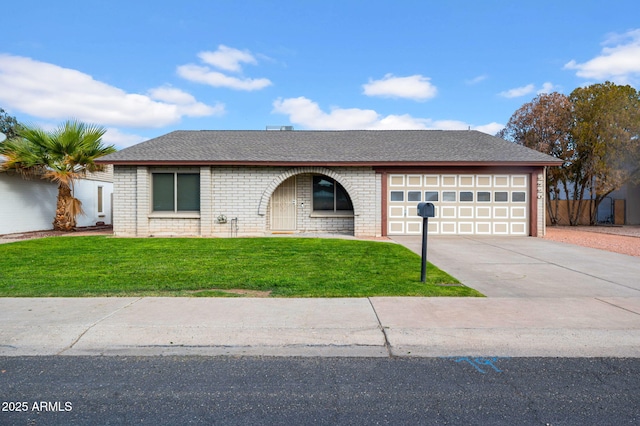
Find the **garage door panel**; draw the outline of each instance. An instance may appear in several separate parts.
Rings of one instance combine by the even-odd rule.
[[[422,175],[408,175],[407,178],[407,186],[412,187],[422,187]]]
[[[462,207],[458,207],[458,217],[461,218],[474,218],[474,208],[471,206],[466,206]]]
[[[433,203],[435,208],[435,217],[429,219],[428,228],[429,233],[446,235],[457,234],[500,235],[528,235],[529,225],[529,196],[528,187],[530,180],[528,175],[490,174],[395,174],[389,176],[387,200],[388,200],[388,233],[394,235],[402,234],[409,235],[422,233],[422,220],[417,215],[417,203],[424,201]]]
[[[454,206],[442,206],[441,209],[441,218],[455,218],[457,217],[456,212],[457,208]]]
[[[517,188],[515,187],[525,188],[527,185],[527,181],[526,176],[511,176],[511,187]]]
[[[389,181],[390,186],[398,186],[402,187],[405,186],[405,175],[391,175],[390,174]]]
[[[493,178],[493,186],[496,187],[508,187],[509,185],[509,176],[507,175],[495,175]]]
[[[457,223],[455,222],[441,222],[441,233],[444,234],[456,234],[457,232]]]
[[[430,219],[428,223],[428,227],[427,228],[429,233],[432,234],[439,234],[440,232],[440,223],[438,222],[436,222]]]
[[[475,231],[476,229],[476,234],[483,235],[490,235],[491,233],[491,223],[489,222],[476,222],[475,224],[476,226]]]
[[[476,178],[476,186],[479,187],[491,187],[492,179],[492,177],[488,175],[477,175]]]
[[[526,217],[526,209],[523,205],[523,207],[511,207],[511,218],[516,219],[525,219]]]
[[[403,206],[390,206],[389,209],[389,217],[394,218],[403,218],[404,216],[405,207]]]
[[[392,234],[404,234],[405,232],[405,222],[403,221],[389,221],[389,233]]]
[[[459,177],[459,186],[465,188],[474,187],[475,180],[473,175],[463,175]]]
[[[492,216],[491,211],[492,213],[492,208],[487,206],[487,207],[483,206],[481,207],[476,207],[476,218],[483,219],[490,219]]]
[[[509,217],[509,208],[506,206],[502,207],[494,207],[493,210],[493,217],[499,219],[505,219]]]
[[[407,222],[406,233],[409,234],[421,234],[422,232],[422,221],[411,222],[409,221]]]
[[[509,223],[505,222],[494,222],[493,225],[493,234],[498,235],[507,235],[509,231]]]
[[[441,179],[441,186],[444,187],[456,187],[458,186],[457,181],[457,176],[455,175],[443,175]]]
[[[513,222],[509,224],[511,225],[510,234],[513,235],[527,235],[527,227],[525,222],[517,223],[518,222]]]
[[[415,206],[408,206],[407,209],[407,216],[416,218],[419,217],[417,213],[417,205]]]
[[[461,234],[474,234],[474,223],[472,222],[460,222],[458,225],[458,233]]]

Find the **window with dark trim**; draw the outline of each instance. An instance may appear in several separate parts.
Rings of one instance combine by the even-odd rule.
[[[512,202],[525,202],[526,200],[526,192],[520,191],[515,191],[511,193],[512,198]]]
[[[473,197],[474,193],[471,191],[461,191],[459,195],[460,195],[460,201],[463,202],[473,202]]]
[[[200,211],[200,175],[196,173],[162,172],[162,173],[152,173],[152,209],[156,212],[195,212]]]
[[[313,207],[313,211],[334,211],[353,211],[353,205],[345,189],[337,182],[333,179],[325,176],[313,176],[313,189],[312,187]]]
[[[495,191],[494,194],[494,201],[497,202],[508,202],[508,192],[504,191]]]
[[[390,201],[395,202],[404,202],[404,191],[390,191]]]
[[[418,202],[422,201],[421,198],[422,192],[420,191],[408,191],[407,194],[407,201],[412,202]]]
[[[439,195],[438,191],[425,191],[425,201],[429,202],[430,201],[438,201],[439,199]]]
[[[443,191],[442,194],[442,201],[445,202],[455,202],[456,200],[456,192],[454,191]]]
[[[477,201],[480,202],[490,202],[491,200],[491,192],[487,191],[478,191],[477,194]]]

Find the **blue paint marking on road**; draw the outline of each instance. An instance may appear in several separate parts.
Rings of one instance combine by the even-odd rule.
[[[458,363],[467,363],[473,367],[477,371],[482,374],[486,374],[488,369],[485,367],[490,367],[493,371],[499,373],[504,372],[498,368],[495,364],[499,359],[506,359],[509,357],[491,357],[487,358],[481,357],[442,357],[445,359],[451,359]]]

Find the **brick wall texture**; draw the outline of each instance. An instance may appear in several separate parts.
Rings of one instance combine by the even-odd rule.
[[[158,168],[143,166],[114,166],[114,235],[119,236],[213,236],[224,237],[232,235],[245,236],[271,235],[271,197],[276,188],[289,179],[295,179],[296,193],[296,232],[307,233],[346,233],[358,236],[381,236],[381,176],[368,167],[248,167],[232,166],[226,167]],[[165,212],[153,212],[151,206],[151,175],[154,171],[163,172],[174,171],[200,174],[200,212],[169,213]],[[324,175],[334,179],[342,185],[350,196],[354,209],[353,216],[321,215],[312,212],[312,175]],[[218,216],[226,216],[226,223],[219,223]]]

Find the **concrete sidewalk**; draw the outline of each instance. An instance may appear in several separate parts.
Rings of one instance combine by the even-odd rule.
[[[386,297],[337,299],[197,298],[0,298],[0,356],[43,355],[213,355],[417,357],[454,356],[640,357],[640,258],[533,238],[438,237],[429,239],[429,260],[470,286],[484,293],[488,298],[394,298]],[[394,240],[420,252],[420,237],[400,237]]]
[[[40,355],[253,355],[276,356],[355,356],[376,357],[399,356],[469,356],[640,357],[640,298],[389,298],[351,299],[249,299],[187,298],[0,298],[0,356]]]

